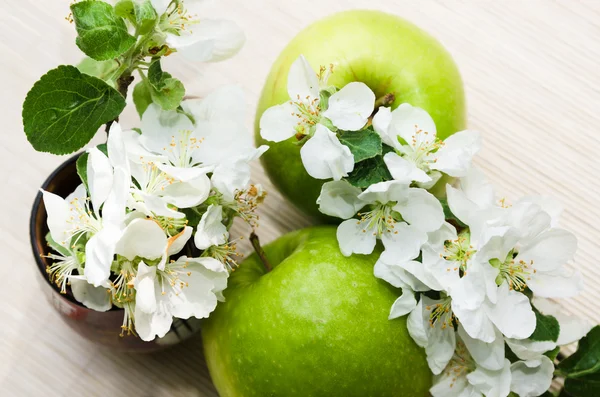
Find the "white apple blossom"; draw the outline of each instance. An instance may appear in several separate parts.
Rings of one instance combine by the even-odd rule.
[[[169,331],[174,317],[185,319],[192,317],[205,318],[215,309],[218,300],[223,300],[222,291],[226,288],[228,275],[228,271],[222,263],[213,258],[188,258],[184,256],[175,261],[170,263],[162,270],[156,266],[147,266],[144,261],[139,261],[137,276],[134,282],[136,292],[135,319],[135,330],[142,340],[148,341],[152,340],[157,336],[162,337]]]
[[[520,397],[536,397],[541,395],[549,389],[553,380],[554,364],[547,356],[541,356],[540,361],[519,361],[511,365],[511,391],[515,393]]]
[[[150,0],[159,16],[166,15],[160,19],[158,30],[164,32],[166,44],[172,49],[176,50],[191,61],[200,62],[218,62],[234,56],[244,45],[246,38],[241,28],[234,22],[230,20],[199,18],[197,14],[198,10],[196,6],[203,2],[202,0]]]
[[[362,129],[373,111],[375,102],[375,95],[364,83],[354,82],[350,83],[329,97],[327,109],[321,102],[320,95],[321,89],[325,87],[328,74],[323,67],[318,76],[306,59],[301,55],[291,66],[288,75],[288,93],[290,101],[267,109],[263,114],[260,121],[261,136],[266,140],[279,142],[295,136],[312,136],[318,123],[349,131],[356,131]]]
[[[373,251],[377,239],[381,239],[386,249],[384,256],[389,255],[396,258],[409,260],[417,257],[421,246],[427,239],[427,232],[438,229],[443,222],[443,210],[438,200],[432,195],[423,189],[409,187],[405,184],[395,181],[388,181],[372,185],[356,197],[360,202],[370,206],[370,210],[359,213],[359,219],[349,219],[341,223],[337,231],[337,235],[341,252],[348,257],[351,253],[369,254]],[[331,204],[335,205],[335,201],[321,200],[321,207]],[[324,207],[325,213],[334,213],[335,209]],[[397,213],[401,216],[403,220],[399,220]]]
[[[395,152],[386,153],[384,160],[394,179],[407,183],[417,182],[421,187],[429,188],[435,184],[440,177],[442,172],[455,177],[465,176],[471,166],[473,156],[481,149],[481,139],[479,133],[467,130],[458,132],[443,141],[438,138],[434,121],[426,111],[405,102],[393,111],[386,107],[380,107],[373,119],[373,125],[376,131],[382,138],[383,142],[394,148]]]

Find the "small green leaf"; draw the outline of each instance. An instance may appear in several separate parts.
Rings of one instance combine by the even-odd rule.
[[[580,377],[574,378],[568,377],[565,381],[565,390],[569,396],[576,397],[593,397],[600,396],[600,372],[595,372]]]
[[[341,143],[349,148],[353,155],[356,163],[369,159],[382,154],[382,141],[380,136],[375,131],[370,128],[361,131],[351,132],[343,132],[339,139]]]
[[[361,188],[366,188],[373,184],[385,181],[392,180],[392,177],[383,160],[383,157],[380,155],[375,157],[356,163],[354,169],[346,179],[351,185]]]
[[[556,348],[550,351],[544,353],[544,355],[551,359],[553,361],[554,361],[560,352],[560,346],[557,346]]]
[[[551,316],[544,315],[534,308],[534,310],[536,317],[536,326],[535,330],[529,339],[535,341],[549,341],[556,342],[558,338],[560,331],[560,326],[556,318]]]
[[[92,1],[88,0],[75,3],[71,5],[71,9],[76,28],[78,35],[76,42],[77,46],[87,55],[92,58],[100,61],[115,58],[129,50],[135,44],[136,39],[128,33],[127,27],[124,20],[116,14],[112,5],[101,1]]]
[[[579,341],[578,349],[575,353],[564,360],[558,365],[558,369],[565,373],[570,378],[579,378],[593,373],[600,374],[600,325],[593,327],[588,334]],[[600,383],[600,376],[598,380]]]
[[[153,30],[158,20],[158,16],[151,3],[149,0],[140,1],[130,0],[120,0],[115,5],[115,11],[116,15],[127,19],[136,26],[137,33],[141,35],[147,34]]]
[[[97,61],[89,57],[85,57],[77,66],[79,71],[88,75],[93,76],[105,81],[113,74],[118,67],[118,63],[113,59],[108,60],[104,61]]]
[[[145,81],[141,81],[134,87],[133,94],[133,100],[137,111],[141,119],[143,114],[151,103],[153,102],[151,94],[151,89]]]
[[[76,162],[76,167],[77,173],[83,183],[88,191],[89,191],[88,185],[87,174],[87,166],[89,154],[85,152],[80,155]]]
[[[47,243],[50,248],[60,254],[66,257],[71,256],[71,254],[68,250],[68,249],[59,244],[55,241],[54,240],[51,235],[49,231],[45,237]]]
[[[81,73],[76,67],[64,65],[50,71],[37,82],[28,93],[24,103],[22,115],[25,132],[29,141],[36,150],[56,154],[66,154],[71,153],[81,148],[88,143],[102,125],[116,118],[122,111],[126,104],[120,93],[98,78]]]
[[[173,78],[167,73],[163,73],[163,76],[168,76],[163,81],[164,85],[159,91],[155,89],[151,90],[151,95],[154,102],[161,106],[165,110],[174,110],[178,108],[185,94],[185,89],[181,81],[175,78]]]

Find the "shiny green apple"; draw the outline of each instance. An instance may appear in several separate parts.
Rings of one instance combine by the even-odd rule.
[[[205,355],[214,384],[222,397],[369,397],[427,397],[432,375],[426,363],[424,352],[413,341],[407,331],[406,318],[387,320],[391,305],[400,294],[399,290],[374,277],[373,268],[379,252],[366,256],[345,257],[339,252],[335,227],[320,226],[287,234],[264,248],[268,261],[274,268],[269,273],[256,255],[249,257],[231,276],[225,294],[226,299],[202,326]]]
[[[266,109],[289,100],[287,89],[287,77],[290,66],[300,55],[304,55],[313,68],[334,64],[334,71],[329,80],[331,84],[340,88],[353,81],[365,82],[379,98],[391,92],[396,96],[392,108],[406,102],[427,110],[436,123],[438,134],[441,139],[466,128],[466,107],[462,81],[458,70],[451,56],[437,40],[413,24],[396,16],[377,11],[354,10],[336,14],[312,24],[297,35],[285,48],[273,65],[263,88],[256,115],[255,130],[257,144],[269,144],[272,148],[262,156],[262,162],[273,183],[290,201],[308,214],[322,217],[315,202],[324,181],[314,180],[304,171],[299,154],[300,147],[294,144],[294,137],[279,143],[268,142],[261,138],[259,124],[261,116]]]

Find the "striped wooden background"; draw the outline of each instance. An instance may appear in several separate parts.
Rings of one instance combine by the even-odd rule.
[[[575,265],[584,272],[587,288],[581,297],[564,302],[565,309],[599,324],[600,242],[600,177],[600,131],[600,1],[550,0],[461,1],[357,0],[221,0],[211,8],[210,15],[232,18],[245,28],[249,40],[239,56],[224,63],[211,65],[174,64],[172,57],[164,68],[184,81],[189,93],[201,95],[222,84],[237,83],[248,93],[248,127],[252,126],[253,113],[264,78],[278,53],[301,28],[321,17],[344,9],[371,8],[395,13],[411,20],[441,40],[453,54],[463,74],[468,97],[470,127],[484,132],[485,149],[477,161],[507,198],[513,199],[525,194],[545,193],[557,196],[566,207],[562,225],[578,235],[580,246]],[[1,0],[0,5],[0,106],[3,124],[0,145],[0,247],[3,258],[0,275],[0,396],[216,396],[202,360],[200,339],[196,339],[160,354],[140,356],[117,354],[91,344],[71,332],[39,294],[38,280],[28,241],[27,222],[31,203],[40,183],[63,159],[34,152],[24,138],[20,117],[21,102],[33,82],[49,69],[63,63],[76,63],[81,56],[74,44],[74,28],[63,19],[68,13],[69,0]],[[265,242],[312,222],[289,206],[270,186],[259,164],[254,165],[255,180],[266,185],[271,193],[263,208],[260,234]],[[133,126],[135,116],[131,108],[124,118],[126,125]],[[234,235],[247,233],[244,228],[236,228]]]

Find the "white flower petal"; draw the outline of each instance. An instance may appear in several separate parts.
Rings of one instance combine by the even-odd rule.
[[[135,331],[142,340],[147,341],[151,341],[156,337],[161,338],[165,336],[170,329],[172,324],[173,318],[171,311],[171,306],[167,296],[163,296],[159,289],[160,287],[158,283],[155,283],[155,294],[157,298],[157,303],[156,310],[151,313],[147,313],[141,310],[137,305],[134,312],[135,324]]]
[[[146,150],[172,157],[169,152],[171,148],[173,137],[179,137],[181,131],[194,131],[194,126],[190,119],[185,115],[175,111],[168,111],[162,110],[157,104],[151,103],[142,116],[142,124],[141,126],[142,134],[139,138],[139,142]]]
[[[145,313],[153,313],[157,308],[157,304],[156,285],[158,281],[156,279],[156,266],[147,266],[142,260],[138,265],[138,272],[134,281],[134,287],[136,291],[136,309],[138,309]]]
[[[121,238],[118,242],[116,248],[116,253],[132,261],[136,256],[151,260],[157,259],[162,257],[167,245],[167,237],[164,231],[155,221],[147,219],[135,219],[126,227]]]
[[[505,348],[503,336],[499,330],[495,329],[495,338],[493,342],[487,343],[477,339],[471,338],[461,325],[458,326],[458,334],[464,343],[469,352],[478,365],[488,370],[496,371],[502,369],[505,364]]]
[[[486,208],[494,205],[495,193],[491,184],[487,179],[481,170],[475,167],[471,167],[466,176],[460,179],[460,189],[465,193],[466,197],[480,208]]]
[[[414,310],[417,304],[413,290],[412,292],[409,288],[405,288],[402,290],[402,294],[392,305],[388,319],[394,319],[408,314]]]
[[[106,287],[102,286],[95,287],[86,280],[74,277],[69,279],[71,288],[74,298],[85,306],[95,311],[104,312],[109,310],[112,306],[110,299],[110,295]]]
[[[115,122],[111,126],[108,136],[107,143],[107,147],[108,157],[113,167],[122,167],[125,171],[129,171],[129,163],[127,155],[127,151],[125,145],[123,132],[119,124]]]
[[[567,298],[576,296],[580,294],[584,288],[584,281],[581,272],[577,270],[570,271],[566,269],[560,269],[553,272],[537,272],[528,281],[527,285],[535,295],[544,298]]]
[[[382,254],[377,261],[374,267],[374,273],[375,277],[380,278],[398,288],[407,288],[413,291],[428,291],[430,288],[413,275],[404,269],[402,265],[394,262],[386,262],[386,261]]]
[[[107,156],[95,147],[88,150],[89,152],[87,168],[88,186],[90,193],[91,202],[95,213],[99,214],[100,208],[107,198],[112,188],[113,182],[113,169]]]
[[[486,296],[486,286],[483,278],[483,274],[475,268],[476,269],[470,268],[465,275],[457,280],[456,283],[447,286],[448,290],[448,294],[452,297],[452,302],[453,308],[459,307],[465,310],[476,310],[480,308]]]
[[[203,250],[215,245],[222,245],[227,241],[229,234],[226,227],[222,222],[222,207],[218,205],[210,205],[207,210],[203,215],[199,223],[195,237],[195,243],[197,248]]]
[[[432,180],[430,176],[422,170],[417,167],[414,163],[404,158],[393,152],[390,152],[384,155],[384,161],[393,178],[398,181],[408,184],[411,184],[413,181],[425,183]]]
[[[210,166],[198,167],[177,167],[167,164],[156,164],[156,167],[161,171],[172,177],[173,177],[182,182],[189,182],[196,179],[201,178],[208,173],[213,172],[214,167]]]
[[[534,203],[538,205],[545,212],[551,217],[551,227],[554,228],[558,226],[560,216],[563,212],[563,208],[561,204],[555,198],[548,196],[527,196],[518,201],[524,201]]]
[[[438,375],[444,370],[454,354],[456,347],[456,336],[454,331],[449,328],[442,329],[440,326],[434,326],[430,331],[426,348],[427,361],[430,368],[434,375]],[[428,304],[425,299],[425,304]]]
[[[453,373],[448,374],[444,371],[440,376],[436,377],[433,385],[429,391],[433,397],[482,397],[481,393],[475,390],[473,386],[468,383],[465,376],[456,377]]]
[[[485,310],[482,308],[472,310],[464,309],[459,306],[452,307],[452,311],[459,320],[464,329],[469,336],[474,339],[480,340],[486,343],[490,343],[494,341],[496,337],[496,332],[493,324],[489,318]]]
[[[328,109],[321,114],[331,120],[331,121],[337,128],[348,131],[358,131],[364,126],[374,109],[375,95],[366,84],[359,82],[351,82],[330,97],[328,103]]]
[[[174,48],[185,57],[190,60],[196,62],[218,62],[230,58],[239,52],[246,40],[245,34],[242,30],[235,22],[228,20],[220,20],[202,19],[199,23],[194,26],[191,31],[181,32],[179,36],[172,34],[167,34],[166,42],[172,48]]]
[[[481,149],[481,137],[479,133],[474,131],[465,130],[452,135],[445,140],[443,146],[436,152],[432,154],[432,158],[436,161],[430,164],[431,169],[435,169],[454,177],[462,177],[466,176],[471,166],[473,156]]]
[[[314,136],[307,141],[300,150],[301,159],[308,174],[314,178],[319,179],[330,179],[339,180],[343,177],[347,176],[354,168],[354,157],[348,147],[341,144],[336,135],[325,126],[318,123]]]
[[[320,91],[319,88],[319,80],[316,73],[303,55],[301,55],[291,64],[288,74],[287,88],[290,99],[294,101],[310,102],[315,98],[319,98]]]
[[[346,181],[341,180],[339,181],[333,181],[323,184],[320,195],[317,200],[320,212],[327,215],[345,219],[352,217],[366,204],[357,197],[362,193],[362,190],[352,185]]]
[[[436,139],[436,127],[434,122],[430,115],[422,108],[414,107],[407,103],[403,103],[396,109],[392,113],[392,118],[389,131],[390,138],[394,140],[399,136],[412,147],[418,147],[424,144],[431,143]]]
[[[160,216],[170,218],[180,219],[185,217],[184,213],[176,211],[169,207],[167,201],[160,197],[147,194],[143,192],[137,191],[134,193],[142,198],[142,202],[138,202],[132,203],[134,209],[143,212],[147,216]]]
[[[524,362],[520,361],[511,365],[511,373],[512,377],[511,386],[511,390],[520,397],[534,397],[539,396],[549,389],[551,385],[554,371],[554,366],[551,360],[547,356],[542,356],[539,366],[530,367]]]
[[[295,128],[298,124],[298,119],[295,115],[297,110],[296,106],[288,102],[268,108],[261,117],[260,122],[260,133],[263,139],[270,141],[279,142],[283,141],[292,137],[296,134]]]
[[[553,229],[541,234],[527,245],[521,249],[515,261],[523,260],[527,263],[533,262],[533,267],[539,272],[549,272],[559,268],[573,258],[577,248],[577,238],[571,233],[565,230],[559,229]]]
[[[112,224],[119,227],[121,230],[124,226],[124,221],[126,213],[126,207],[129,194],[129,190],[131,186],[131,177],[128,171],[122,167],[117,167],[114,170],[112,187],[107,197],[102,210],[102,214],[103,222]]]
[[[67,231],[70,229],[68,221],[71,216],[68,203],[61,197],[53,193],[42,190],[44,204],[47,214],[47,223],[53,240],[57,243],[67,248],[69,244]]]
[[[407,184],[396,181],[384,181],[386,182],[381,182],[371,185],[359,195],[359,199],[360,199],[367,203],[374,203],[378,202],[384,204],[390,202],[394,202],[407,199],[409,186]]]
[[[424,232],[429,232],[434,231],[440,228],[444,222],[444,213],[441,205],[437,198],[430,193],[423,189],[417,188],[409,188],[406,199],[398,202],[394,209],[400,213],[405,221],[414,227]]]
[[[390,146],[395,147],[399,146],[399,143],[397,139],[393,139],[388,135],[390,123],[391,123],[392,117],[391,109],[388,107],[379,107],[378,111],[373,118],[372,124],[375,130],[380,136],[383,142],[384,143]]]
[[[382,256],[388,260],[397,263],[414,259],[418,256],[422,245],[426,242],[427,234],[417,228],[408,225],[404,222],[396,222],[390,232],[384,232],[381,237],[383,243],[386,249]]]
[[[429,328],[429,319],[424,317],[423,300],[419,300],[415,308],[409,315],[407,321],[407,327],[410,335],[417,345],[423,348],[427,345],[428,339],[427,332]]]
[[[480,367],[466,376],[467,379],[471,385],[486,397],[506,397],[509,395],[511,386],[511,364],[509,360],[503,358],[503,361],[498,370],[491,370]]]
[[[90,284],[97,286],[105,285],[110,275],[110,270],[115,254],[117,242],[121,235],[120,230],[110,225],[106,225],[103,229],[90,238],[85,247],[86,259],[85,264],[84,275]]]
[[[246,103],[244,91],[240,86],[232,85],[227,85],[214,90],[202,99],[194,99],[186,100],[181,103],[182,108],[187,112],[193,115],[195,120],[200,121],[208,121],[231,120],[244,123],[246,119]]]
[[[403,261],[399,263],[400,267],[413,276],[422,284],[426,287],[425,289],[413,288],[416,291],[423,291],[434,290],[439,291],[443,289],[442,285],[439,282],[423,263],[413,260],[408,261]]]
[[[527,361],[530,360],[539,360],[543,354],[556,348],[557,344],[551,341],[535,341],[527,339],[516,339],[506,338],[506,342],[512,351],[519,359]]]
[[[188,241],[191,237],[193,233],[193,227],[185,226],[183,230],[178,234],[173,236],[168,239],[167,248],[167,256],[171,256],[176,254],[180,252],[184,248]]]
[[[239,160],[227,165],[220,165],[216,167],[211,177],[211,181],[214,188],[218,190],[223,196],[224,200],[230,202],[234,201],[236,191],[240,191],[250,184],[251,171],[249,164],[243,160]]]
[[[194,207],[204,202],[209,197],[211,186],[210,179],[205,175],[200,176],[202,177],[186,182],[174,183],[166,187],[163,193],[163,199],[179,208],[189,208]]]
[[[172,0],[151,0],[151,3],[153,7],[159,16],[165,13],[169,5],[171,4]]]
[[[530,302],[526,295],[513,290],[509,290],[507,283],[505,281],[498,289],[498,300],[497,304],[491,304],[489,301],[484,304],[489,317],[496,326],[507,338],[524,339],[529,337],[535,329],[536,325],[536,318],[531,306]]]
[[[363,225],[357,219],[350,219],[341,223],[338,228],[336,234],[340,250],[344,256],[349,256],[354,253],[361,254],[371,254],[376,244],[376,236],[374,235],[372,230],[363,230]]]

